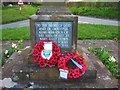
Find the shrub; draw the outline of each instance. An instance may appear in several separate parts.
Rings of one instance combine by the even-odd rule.
[[[0,61],[0,65],[2,65],[3,66],[7,60],[13,53],[18,51],[22,49],[23,49],[23,43],[22,42],[24,41],[21,40],[17,42],[19,43],[17,44],[16,44],[12,42],[12,43],[8,48],[3,50],[2,53],[2,59]]]
[[[88,47],[88,50],[92,52],[96,55],[97,55],[97,56],[107,68],[112,74],[114,76],[120,81],[120,74],[118,69],[120,66],[120,62],[119,64],[117,60],[116,62],[116,60],[113,56],[109,55],[108,51],[105,50],[105,47],[96,48],[90,47]]]

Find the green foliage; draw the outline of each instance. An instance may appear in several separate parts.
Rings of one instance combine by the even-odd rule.
[[[35,7],[39,7],[43,5],[42,4],[41,2],[32,2],[32,4],[31,5]]]
[[[95,52],[97,51],[92,47],[88,47],[88,49],[89,51],[94,53]]]
[[[113,50],[108,50],[107,52],[111,53]]]
[[[87,7],[78,7],[80,8],[75,7],[71,7],[69,8],[72,13],[76,15],[90,16],[96,17],[107,18],[112,18],[116,19],[120,18],[118,7],[91,7],[85,6]]]
[[[76,8],[83,7],[87,7],[85,6],[92,7],[118,7],[119,3],[117,2],[68,2],[65,4],[69,7],[78,7]]]
[[[29,29],[31,28],[27,27],[22,27],[20,28],[11,28],[3,29],[2,32],[2,40],[21,40],[21,39],[23,40],[26,39],[24,40],[28,39],[26,40],[30,39],[30,30]]]
[[[78,27],[78,39],[109,39],[120,38],[120,34],[118,33],[118,29],[120,26],[119,27],[117,26],[106,25],[102,25],[88,24],[79,24]]]
[[[119,66],[120,68],[120,63],[117,62],[113,56],[110,56],[108,51],[106,51],[104,47],[98,48],[89,47],[88,50],[91,52],[95,53],[97,56],[108,69],[112,74],[114,76],[120,81],[120,75],[118,71]]]
[[[2,52],[2,60],[0,60],[0,65],[2,65],[3,66],[8,58],[15,52],[19,51],[19,50],[23,49],[23,40],[20,40],[20,42],[19,40],[17,44],[13,43],[10,44],[9,47],[8,46],[6,50],[5,48]]]
[[[34,13],[38,10],[36,9],[40,7],[34,7],[30,5],[26,5],[22,6],[22,11],[20,15],[20,9],[19,11],[20,6],[15,6],[9,7],[11,6],[2,6],[2,22],[0,22],[1,23],[6,23],[18,21],[28,19],[28,17],[34,14]]]
[[[120,17],[119,10],[120,12],[119,8],[120,4],[117,2],[71,2],[67,3],[67,5],[72,13],[74,14],[87,16],[98,17],[103,18],[107,18],[120,19]]]

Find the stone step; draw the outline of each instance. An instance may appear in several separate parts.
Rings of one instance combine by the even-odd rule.
[[[62,79],[59,78],[59,71],[57,67],[51,68],[45,68],[41,69],[38,67],[34,67],[34,64],[32,67],[31,64],[29,69],[24,71],[23,69],[22,72],[18,71],[19,72],[14,72],[14,74],[12,76],[13,81],[22,82],[23,80],[26,81],[30,80],[33,81],[55,81],[53,80],[57,81],[61,81]],[[87,68],[85,75],[77,79],[70,79],[67,81],[74,81],[78,80],[77,81],[83,80],[86,79],[84,80],[89,79],[96,79],[96,73],[98,73],[94,70],[88,70]]]

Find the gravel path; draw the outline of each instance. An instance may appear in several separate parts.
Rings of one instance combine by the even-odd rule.
[[[109,25],[120,26],[120,23],[119,25],[120,21],[107,19],[96,18],[83,16],[78,16],[78,22],[80,23],[84,23],[97,24]]]

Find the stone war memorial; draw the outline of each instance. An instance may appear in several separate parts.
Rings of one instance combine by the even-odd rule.
[[[97,71],[91,59],[89,58],[88,57],[84,51],[77,42],[78,22],[78,18],[76,15],[72,15],[72,13],[66,8],[64,0],[61,2],[62,0],[58,2],[52,2],[55,0],[51,0],[51,2],[48,2],[44,0],[42,7],[41,8],[37,10],[35,14],[29,17],[30,21],[30,36],[31,46],[28,46],[22,50],[14,53],[9,59],[10,61],[5,64],[2,71],[3,71],[2,78],[10,78],[15,82],[19,84],[15,87],[18,88],[24,88],[28,87],[33,86],[33,88],[73,88],[78,88],[93,87],[93,85],[98,85],[103,82],[101,81],[97,81]],[[93,84],[90,83],[95,83]]]
[[[31,16],[30,19],[30,23],[31,41],[31,47],[34,48],[34,47],[39,41],[44,40],[53,40],[60,48],[61,54],[63,54],[71,52],[75,52],[84,56],[82,51],[78,44],[77,43],[77,35],[78,17],[76,15],[72,15],[70,11],[65,7],[65,3],[63,2],[44,2],[42,7],[36,12],[36,15]],[[39,76],[38,78],[45,80],[43,79],[47,79],[45,78],[46,77],[49,77],[50,80],[60,80],[59,77],[59,73],[58,69],[53,67],[54,68],[50,68],[48,72],[48,70],[45,70],[42,72],[43,74],[45,77],[43,77],[41,77],[41,73],[40,73],[36,72],[40,75]],[[91,65],[87,65],[87,70],[84,77],[89,78],[96,78],[96,71],[94,67],[91,62],[85,59],[86,61],[84,62]],[[75,68],[76,66],[70,60],[69,62],[65,64],[68,65],[69,68]],[[28,61],[29,64],[34,64],[33,59]],[[47,68],[42,68],[42,70],[45,69]],[[54,75],[53,77],[53,73],[54,71]],[[78,78],[76,79],[80,79],[82,78]],[[36,51],[35,53],[37,53]],[[58,57],[57,59],[59,59]],[[48,75],[46,76],[44,75]],[[58,66],[59,68],[59,65]]]

